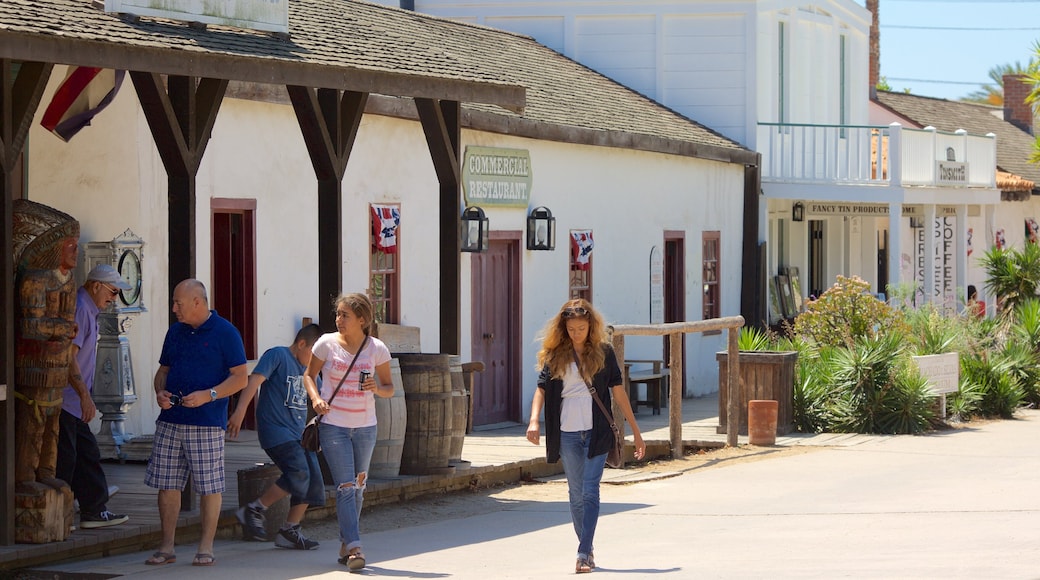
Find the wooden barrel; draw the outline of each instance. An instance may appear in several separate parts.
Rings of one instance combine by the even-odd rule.
[[[394,393],[392,398],[375,397],[375,405],[377,420],[377,438],[369,470],[370,476],[378,478],[395,478],[399,476],[406,429],[407,412],[399,360],[392,357],[390,364]]]
[[[238,494],[238,501],[240,507],[262,496],[267,489],[282,475],[280,470],[274,463],[258,463],[254,467],[241,469],[237,471]],[[290,506],[289,495],[268,507],[265,513],[266,519],[265,528],[269,539],[273,540],[288,513]],[[247,537],[244,529],[243,536]]]
[[[455,468],[449,465],[453,417],[453,402],[449,355],[441,354],[398,353],[402,384],[406,406],[406,427],[400,473],[413,475],[452,474]]]
[[[452,421],[451,440],[449,456],[449,463],[458,467],[468,466],[469,462],[462,461],[462,452],[468,419],[468,396],[466,392],[461,356],[451,355],[449,359],[449,363],[452,387]]]

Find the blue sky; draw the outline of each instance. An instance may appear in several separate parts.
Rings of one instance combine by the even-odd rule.
[[[911,89],[912,94],[951,99],[963,97],[976,90],[984,83],[991,83],[987,72],[995,66],[1020,62],[1024,67],[1035,55],[1035,44],[1040,38],[1040,0],[879,0],[881,63],[880,74],[887,78],[893,90]],[[903,27],[928,27],[923,29]]]

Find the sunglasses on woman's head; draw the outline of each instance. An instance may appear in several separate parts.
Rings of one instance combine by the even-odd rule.
[[[563,310],[561,314],[562,318],[566,319],[578,317],[587,317],[589,314],[588,310],[582,307],[568,307]]]

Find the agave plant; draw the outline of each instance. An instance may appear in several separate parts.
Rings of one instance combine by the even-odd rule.
[[[773,350],[772,343],[769,334],[765,331],[752,327],[741,327],[738,337],[738,349],[741,351],[762,351]]]

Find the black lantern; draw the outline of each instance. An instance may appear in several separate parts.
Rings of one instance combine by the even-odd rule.
[[[551,251],[555,249],[555,219],[549,209],[543,206],[540,206],[531,211],[527,219],[527,250],[546,250]]]
[[[467,208],[462,212],[460,227],[461,251],[466,252],[478,252],[487,251],[489,242],[488,238],[489,226],[489,221],[484,212],[480,207],[472,206]]]
[[[801,202],[796,202],[792,208],[792,220],[795,222],[802,222],[804,219],[804,204]]]

